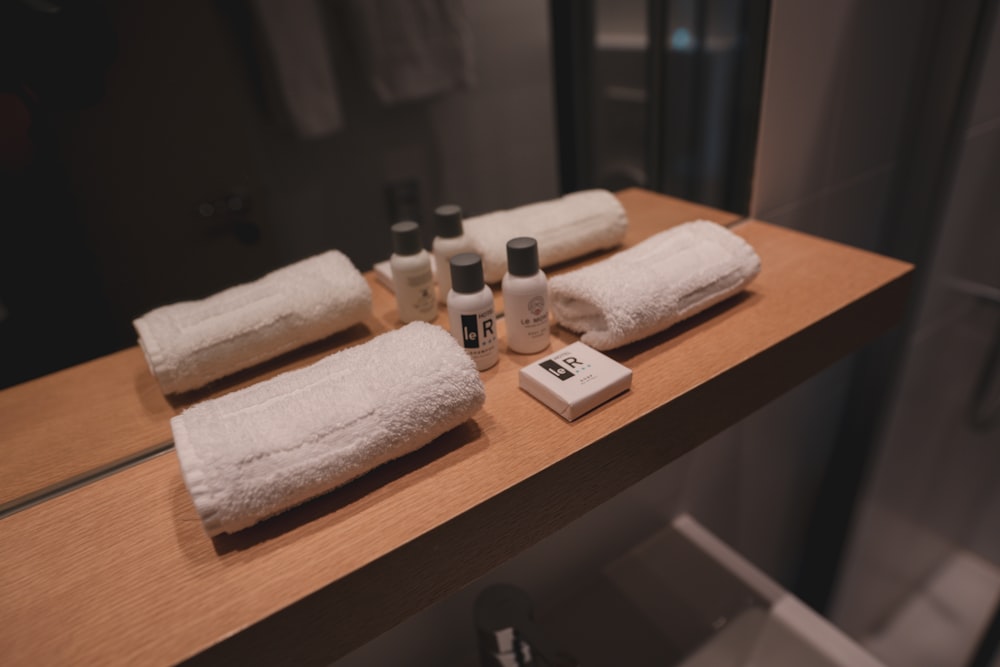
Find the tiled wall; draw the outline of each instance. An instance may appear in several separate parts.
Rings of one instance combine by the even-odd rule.
[[[558,193],[554,99],[551,70],[550,33],[547,4],[527,0],[511,2],[466,2],[475,38],[478,78],[475,88],[466,94],[443,98],[431,107],[436,150],[442,166],[440,199],[459,202],[472,213],[481,213],[556,197]]]
[[[412,182],[418,186],[425,241],[431,240],[430,212],[441,203],[458,203],[468,216],[558,196],[553,92],[550,79],[549,27],[546,6],[527,0],[499,3],[465,2],[472,39],[475,82],[469,89],[386,108],[359,102],[369,90],[361,70],[343,76],[348,117],[344,131],[328,140],[307,144],[263,137],[261,162],[271,186],[272,221],[291,220],[293,224],[276,224],[273,233],[287,258],[307,255],[322,247],[336,247],[345,251],[363,271],[390,253],[385,187],[392,182]],[[355,53],[347,52],[339,63],[345,68],[360,69]]]
[[[472,39],[475,82],[469,89],[385,108],[375,105],[347,104],[348,118],[343,133],[310,146],[301,142],[267,140],[262,160],[273,188],[271,209],[276,220],[288,215],[295,224],[280,225],[274,231],[287,256],[302,256],[317,247],[335,246],[344,249],[363,270],[389,253],[388,223],[384,187],[391,182],[415,181],[419,188],[426,240],[430,239],[430,210],[443,203],[457,203],[470,215],[558,196],[554,108],[547,6],[530,0],[516,0],[502,3],[466,2],[465,7]],[[360,72],[342,73],[347,101],[361,99],[369,90],[355,53],[347,52],[338,64]]]
[[[904,117],[919,34],[921,4],[899,0],[875,3],[856,0],[836,2],[801,2],[777,0],[773,3],[763,103],[751,207],[754,216],[858,246],[871,247],[877,237],[899,146],[901,121]]]
[[[964,130],[957,167],[933,261],[929,283],[911,339],[902,382],[881,447],[880,457],[871,479],[834,612],[835,619],[857,636],[873,634],[945,561],[957,553],[970,552],[1000,568],[1000,415],[988,425],[975,426],[970,419],[981,374],[989,371],[988,354],[1000,334],[1000,300],[974,296],[969,289],[1000,295],[1000,60],[1000,18],[998,14],[968,124]]]

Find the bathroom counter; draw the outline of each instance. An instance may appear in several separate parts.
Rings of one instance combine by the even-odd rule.
[[[190,393],[165,398],[149,371],[142,352],[137,346],[0,391],[0,414],[14,417],[0,420],[0,441],[3,445],[3,464],[0,468],[0,513],[78,483],[84,483],[152,453],[168,449],[172,437],[168,419],[192,403],[237,389],[287,370],[311,363],[334,351],[361,342],[398,325],[394,298],[370,271],[366,276],[374,295],[373,312],[361,325]],[[630,225],[623,245],[632,245],[660,228],[701,217],[727,225],[739,220],[739,215],[672,198],[666,213],[658,205],[664,200],[656,194],[635,190],[623,195],[630,214]],[[571,269],[603,256],[598,255],[555,270]],[[442,311],[437,323],[447,326],[446,314]],[[644,207],[641,202],[652,196],[653,207]],[[95,397],[101,397],[101,409],[95,409]],[[503,301],[497,293],[499,312]]]
[[[160,395],[136,347],[0,393],[3,504],[35,496],[39,501],[0,519],[0,663],[9,664],[223,662],[325,664],[479,576],[658,469],[891,327],[902,315],[912,267],[908,264],[750,219],[732,225],[761,255],[763,271],[743,294],[665,332],[609,354],[634,371],[632,390],[570,424],[517,388],[517,370],[538,356],[502,355],[499,364],[481,375],[487,387],[487,404],[471,421],[413,454],[386,465],[340,489],[233,536],[210,539],[202,529],[169,444],[169,417],[187,404],[307,362],[396,326],[393,296],[369,275],[375,297],[375,312],[361,326],[196,395],[169,402]],[[733,224],[734,215],[633,188],[619,195],[630,216],[628,246],[666,227],[700,216]],[[32,450],[35,463],[60,459],[54,470],[32,476],[7,462],[17,450]],[[555,327],[554,349],[574,341],[575,337]],[[49,493],[68,481],[76,485],[62,493]]]

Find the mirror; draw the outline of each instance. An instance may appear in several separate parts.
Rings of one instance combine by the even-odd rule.
[[[9,387],[136,344],[131,320],[159,305],[206,296],[329,248],[339,248],[363,271],[389,255],[389,225],[403,218],[420,221],[429,246],[431,210],[442,203],[459,203],[468,216],[556,197],[573,189],[638,185],[723,205],[708,192],[675,188],[671,168],[698,182],[658,137],[685,122],[665,100],[681,84],[698,89],[697,110],[721,104],[715,117],[730,130],[724,137],[702,123],[700,139],[686,143],[681,156],[707,155],[707,141],[725,144],[700,163],[721,162],[735,192],[749,187],[747,135],[734,127],[755,127],[767,3],[742,0],[669,3],[658,0],[620,2],[439,0],[420,2],[229,0],[152,3],[13,0],[0,4],[2,159],[3,236],[0,240],[0,387]],[[697,48],[723,27],[734,36],[724,59]],[[708,94],[722,83],[741,94],[728,97]],[[689,35],[681,50],[676,48],[679,33]]]

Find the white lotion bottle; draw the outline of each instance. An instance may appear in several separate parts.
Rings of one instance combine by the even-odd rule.
[[[475,250],[470,239],[464,235],[463,229],[461,208],[456,205],[451,204],[440,206],[434,210],[435,220],[435,236],[432,247],[438,284],[438,298],[441,303],[446,303],[451,286],[450,263],[451,258],[462,253],[471,253]]]
[[[493,291],[485,285],[481,258],[475,253],[461,253],[450,259],[450,273],[452,285],[447,298],[447,305],[450,327],[453,336],[475,363],[478,370],[483,371],[495,365],[499,358]]]
[[[507,344],[510,351],[522,354],[532,354],[546,349],[550,343],[549,299],[547,278],[539,268],[537,240],[529,237],[519,237],[509,241],[506,246],[508,270],[501,282],[504,304],[504,316],[506,324]]]
[[[390,264],[394,289],[401,321],[405,323],[416,321],[434,321],[438,313],[435,296],[430,254],[422,247],[419,232],[419,227],[415,221],[396,222],[391,228],[393,252],[390,258]]]

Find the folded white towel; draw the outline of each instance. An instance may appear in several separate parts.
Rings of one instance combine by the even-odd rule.
[[[605,190],[587,190],[570,194],[554,200],[535,203],[513,209],[499,211],[466,219],[464,223],[465,235],[471,239],[483,259],[484,275],[486,282],[499,282],[506,271],[506,242],[513,238],[523,236],[535,238],[538,244],[540,266],[546,267],[583,256],[588,253],[615,247],[622,242],[627,228],[627,216],[617,197]]]
[[[760,270],[760,260],[753,248],[743,239],[717,223],[700,220],[681,225],[655,235],[635,246],[598,263],[552,278],[549,285],[553,312],[560,325],[574,332],[582,333],[581,341],[599,350],[612,349],[652,335],[725,299],[743,289]]]
[[[208,534],[237,531],[342,485],[386,462],[417,449],[470,418],[484,403],[486,391],[471,359],[446,330],[420,321],[376,337],[364,344],[335,353],[310,366],[283,374],[233,393],[195,405],[170,421],[184,479]]]
[[[198,388],[212,381],[279,355],[302,345],[319,340],[358,323],[372,310],[372,294],[366,280],[343,253],[333,250],[307,259],[272,272],[253,282],[233,287],[199,301],[181,302],[152,310],[133,322],[150,369],[165,393],[177,393]]]

